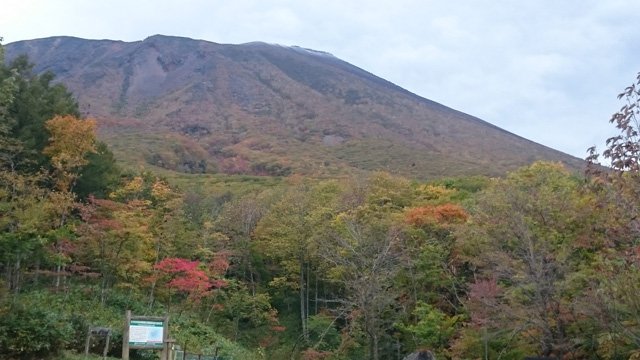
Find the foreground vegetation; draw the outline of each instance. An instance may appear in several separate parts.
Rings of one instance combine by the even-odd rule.
[[[88,326],[106,326],[114,330],[109,355],[117,358],[121,351],[123,315],[128,308],[138,315],[170,314],[170,332],[180,345],[196,353],[220,355],[226,359],[399,359],[416,349],[430,348],[440,358],[471,359],[520,359],[530,354],[568,359],[627,359],[640,357],[639,181],[636,105],[638,94],[633,86],[622,95],[631,102],[612,119],[622,132],[604,153],[614,169],[603,174],[595,164],[587,175],[569,173],[561,164],[540,162],[516,171],[501,179],[472,177],[421,183],[379,172],[337,180],[313,180],[293,176],[259,181],[248,177],[208,178],[168,180],[157,173],[120,171],[111,152],[95,138],[95,121],[81,118],[74,100],[61,84],[51,85],[52,75],[32,76],[27,59],[20,58],[0,69],[0,344],[3,358],[65,358],[82,352]],[[139,352],[132,357],[145,358],[155,355]],[[102,345],[95,342],[92,351],[99,353]]]

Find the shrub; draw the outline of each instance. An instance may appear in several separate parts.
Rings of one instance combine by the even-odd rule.
[[[60,354],[71,340],[73,331],[69,323],[50,310],[42,307],[29,307],[19,303],[11,303],[0,310],[0,348],[3,352],[3,356],[12,359],[31,359],[36,358],[40,359],[51,358]]]

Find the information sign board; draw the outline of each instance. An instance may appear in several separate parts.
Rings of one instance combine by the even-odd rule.
[[[129,345],[142,345],[163,347],[163,333],[164,325],[163,321],[156,321],[140,320],[130,319],[129,336]]]

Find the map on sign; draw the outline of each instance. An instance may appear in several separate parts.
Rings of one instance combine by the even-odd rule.
[[[130,320],[129,345],[140,345],[163,346],[163,321],[158,321]]]

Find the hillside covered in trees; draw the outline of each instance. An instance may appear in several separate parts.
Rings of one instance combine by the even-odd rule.
[[[229,175],[173,177],[143,169],[120,169],[108,147],[96,139],[95,120],[82,117],[72,94],[49,73],[34,75],[27,57],[19,57],[0,68],[0,358],[13,359],[51,359],[82,351],[88,326],[102,326],[114,329],[109,356],[120,357],[124,312],[129,309],[140,315],[170,315],[170,332],[178,343],[196,353],[219,355],[223,359],[400,359],[417,349],[430,349],[438,359],[521,359],[525,356],[551,356],[564,359],[640,359],[640,259],[639,234],[640,178],[637,118],[638,90],[632,85],[620,96],[629,101],[612,119],[622,135],[612,139],[602,155],[613,164],[610,172],[594,165],[587,174],[574,173],[555,162],[537,162],[498,178],[471,176],[422,183],[383,172],[321,180],[295,176],[284,178]],[[132,358],[151,359],[155,354],[137,351]],[[595,150],[589,160],[595,164],[599,158]]]
[[[8,61],[26,53],[35,64],[34,74],[50,71],[75,94],[82,115],[98,118],[100,137],[118,157],[119,163],[158,167],[187,174],[233,174],[279,176],[298,174],[306,177],[333,178],[382,171],[419,180],[474,175],[500,176],[536,161],[562,161],[568,169],[584,171],[584,161],[513,134],[480,119],[419,96],[325,52],[256,42],[235,45],[171,36],[155,35],[139,41],[92,40],[61,36],[15,42],[5,46]]]

